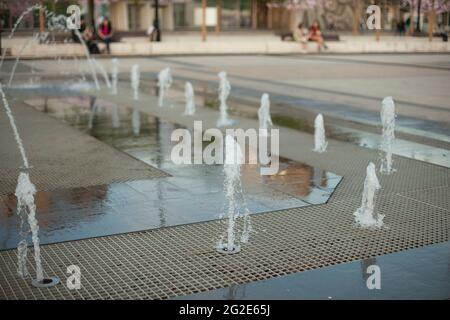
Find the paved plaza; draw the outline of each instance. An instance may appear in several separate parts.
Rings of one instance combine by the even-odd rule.
[[[149,38],[144,36],[135,37],[129,36],[111,44],[111,54],[124,57],[139,56],[204,55],[218,55],[229,54],[233,55],[246,54],[315,54],[319,53],[317,46],[314,42],[307,43],[305,49],[296,41],[282,41],[280,36],[270,31],[230,32],[220,34],[210,33],[204,43],[199,32],[188,32],[184,31],[180,33],[174,32],[164,33],[163,42],[150,42]],[[393,54],[416,53],[450,53],[450,42],[443,42],[441,37],[434,37],[431,42],[425,37],[407,37],[389,34],[382,34],[380,41],[377,41],[374,32],[368,32],[363,35],[354,35],[346,33],[337,35],[338,39],[327,42],[327,49],[320,52],[330,54],[346,54],[389,53]],[[24,36],[19,38],[5,39],[4,43],[12,57],[52,58],[56,56],[74,57],[75,56],[82,57],[86,54],[81,45],[74,43],[57,43],[41,44],[30,36]],[[104,45],[100,42],[99,46],[103,51]]]
[[[450,54],[294,55],[176,56],[119,58],[118,95],[113,95],[98,71],[100,90],[95,90],[86,60],[69,58],[33,60],[22,59],[18,64],[11,86],[7,86],[15,60],[4,60],[0,77],[31,165],[30,178],[37,190],[35,197],[40,230],[42,263],[46,275],[60,277],[61,283],[51,288],[34,288],[30,277],[20,278],[17,273],[18,218],[15,213],[17,204],[14,194],[21,167],[21,159],[9,121],[2,106],[0,116],[0,299],[433,299],[448,299],[450,295],[449,251],[450,225]],[[274,176],[261,176],[253,165],[241,165],[242,187],[250,214],[253,230],[249,241],[236,255],[220,255],[214,245],[226,226],[223,216],[224,193],[222,165],[175,165],[169,156],[173,146],[169,136],[177,128],[193,129],[195,120],[202,120],[203,129],[215,128],[219,114],[217,92],[218,72],[225,70],[232,87],[228,103],[234,128],[258,128],[258,110],[262,93],[270,94],[273,125],[279,130],[280,171]],[[381,187],[375,199],[376,213],[385,215],[383,227],[377,230],[355,227],[353,212],[360,206],[367,166],[372,161],[379,167],[381,135],[380,111],[382,99],[391,95],[396,103],[396,138],[393,148],[394,174],[377,173]],[[164,107],[158,107],[157,73],[165,67],[171,67],[173,82]],[[328,146],[326,153],[314,153],[314,119],[319,112],[324,115]],[[183,116],[185,104],[184,88],[186,80],[194,85],[197,109],[194,116]],[[66,285],[67,269],[71,264],[81,268],[82,287],[73,291]],[[369,290],[366,286],[368,266],[380,266],[382,290]],[[140,65],[139,101],[134,99],[130,81],[130,70],[135,63]],[[97,57],[97,62],[110,73],[111,59]],[[28,269],[34,274],[34,261],[29,252]]]

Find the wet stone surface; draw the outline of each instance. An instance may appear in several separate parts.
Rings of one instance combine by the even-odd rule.
[[[34,99],[28,102],[35,108],[63,121],[136,158],[171,175],[170,177],[147,180],[132,181],[82,188],[48,191],[38,191],[35,198],[40,229],[40,239],[43,244],[159,228],[218,219],[225,206],[226,200],[223,191],[223,174],[221,165],[175,165],[170,158],[171,149],[176,143],[170,141],[171,132],[179,126],[140,112],[130,107],[120,108],[108,102],[79,96],[60,98]],[[280,169],[277,175],[269,176],[260,176],[258,165],[241,165],[241,178],[248,209],[252,214],[326,203],[342,178],[330,172],[293,161],[280,159]],[[13,194],[0,197],[0,250],[14,248],[17,244],[19,219],[15,213],[16,199]]]
[[[309,133],[314,134],[313,120],[318,112],[323,112],[325,116],[325,129],[327,138],[350,143],[366,148],[378,150],[381,143],[381,131],[380,114],[376,112],[359,110],[343,105],[333,105],[313,100],[293,98],[271,93],[272,107],[272,120],[276,126],[282,126]],[[407,140],[396,137],[393,143],[393,154],[450,168],[450,150]],[[445,122],[441,123],[403,116],[397,116],[396,121],[397,130],[402,129],[414,133],[418,129],[428,134],[436,133],[445,137],[449,135],[449,127]],[[204,104],[215,105],[216,88],[201,82],[196,84],[196,97]],[[233,98],[241,98],[251,97],[259,99],[259,91],[233,87]],[[253,108],[248,108],[245,104],[233,110],[230,114],[253,118],[257,118]],[[178,102],[184,101],[184,88],[181,83],[175,82],[171,91],[172,97],[178,97]],[[368,127],[375,126],[379,132],[373,133],[352,128],[352,121],[357,123],[362,121]],[[296,118],[282,112],[285,106],[302,106],[302,108],[296,108]],[[331,109],[338,118],[352,120],[344,125],[334,124],[336,117],[329,117]],[[156,81],[147,81],[150,94],[157,94]],[[236,104],[243,103],[236,100]]]

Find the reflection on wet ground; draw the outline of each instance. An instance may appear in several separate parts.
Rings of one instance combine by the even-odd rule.
[[[287,299],[349,299],[450,299],[450,242],[446,242],[367,259],[293,274],[261,281],[252,282],[176,298],[176,300],[244,300]],[[367,268],[374,265],[379,266],[381,271],[381,289],[369,290],[366,285],[368,278],[373,272],[367,272]]]
[[[40,225],[41,243],[49,243],[144,230],[217,219],[225,204],[225,197],[222,191],[223,177],[221,165],[176,165],[169,159],[173,144],[170,140],[171,132],[179,126],[140,112],[132,107],[119,107],[109,102],[87,97],[73,96],[74,97],[39,99],[28,100],[28,103],[37,109],[61,120],[134,157],[171,175],[166,178],[125,182],[99,186],[45,192],[40,190],[36,195],[37,212]],[[257,165],[241,165],[242,181],[248,208],[252,214],[325,203],[340,181],[341,177],[329,172],[297,162],[281,159],[279,174],[272,176],[261,176]],[[16,247],[18,240],[17,228],[18,222],[15,212],[16,201],[14,195],[0,197],[0,249]]]
[[[417,160],[426,162],[450,168],[450,150],[430,146],[396,138],[393,143],[394,154]],[[352,141],[360,146],[372,149],[378,149],[381,143],[381,135],[378,135],[354,129],[339,127],[340,131],[346,134],[348,141]]]
[[[381,142],[381,135],[353,128],[352,122],[377,128],[380,124],[379,112],[375,112],[357,109],[344,105],[331,104],[320,101],[271,93],[272,107],[272,118],[275,125],[292,128],[304,132],[313,133],[314,129],[312,125],[315,115],[320,112],[324,113],[326,130],[328,138],[351,143],[371,149],[378,149]],[[393,153],[397,155],[450,168],[450,150],[402,139],[397,137],[394,144]],[[445,121],[441,123],[404,116],[396,118],[397,130],[411,135],[439,141],[450,142],[449,137],[450,128]],[[171,88],[170,95],[171,100],[184,103],[184,81],[194,81],[197,105],[207,107],[217,107],[217,88],[209,83],[178,76]],[[259,100],[260,92],[254,89],[239,87],[233,87],[233,95],[230,99],[230,109],[232,114],[248,117],[256,117],[255,107],[249,107],[249,98]],[[86,90],[90,87],[85,83],[63,83],[55,83],[46,85],[26,84],[15,85],[12,90],[26,90],[30,93],[33,89],[37,94],[45,92],[50,95],[67,92],[67,87],[71,90]],[[147,94],[158,95],[157,80],[157,73],[144,73],[141,81],[143,85],[141,91]],[[283,110],[285,106],[295,107],[296,115],[295,119],[290,115],[286,116],[277,112],[277,108]],[[337,118],[347,123],[345,126],[335,124]],[[333,121],[327,121],[328,116],[333,117]],[[240,108],[233,108],[236,104]]]
[[[327,116],[330,112],[338,117],[366,125],[371,127],[380,125],[380,118],[379,113],[355,109],[344,105],[328,104],[319,101],[290,97],[271,93],[272,107],[272,118],[275,125],[287,127],[314,134],[313,120],[317,113],[321,112],[325,114],[325,124],[328,138],[351,143],[371,149],[378,149],[381,142],[381,135],[335,124],[331,121],[327,121]],[[435,147],[402,139],[396,138],[393,148],[393,154],[450,168],[450,150]],[[449,142],[449,127],[447,123],[438,123],[409,117],[401,116],[396,119],[397,127],[407,133],[420,136],[424,135],[429,138],[433,138],[433,134],[440,140]],[[241,103],[248,104],[248,97],[259,99],[260,92],[251,89],[234,87],[232,100],[236,99],[230,103],[232,113],[247,117],[256,117],[255,108],[245,108]],[[196,98],[200,101],[200,105],[212,107],[216,105],[215,101],[217,94],[216,89],[200,82],[195,84]],[[280,110],[287,105],[296,107],[296,118],[277,113],[277,106]],[[182,84],[175,82],[171,90],[172,98],[183,98],[183,88]],[[147,81],[146,87],[150,94],[157,94],[156,81]],[[240,107],[233,110],[235,103]]]

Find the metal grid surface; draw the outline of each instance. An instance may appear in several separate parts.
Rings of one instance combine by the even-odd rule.
[[[378,152],[331,140],[326,155],[318,155],[310,151],[311,135],[300,133],[291,135],[280,133],[281,145],[299,145],[301,152],[286,149],[286,157],[307,163],[313,163],[321,168],[335,172],[344,178],[327,204],[273,212],[252,217],[255,231],[249,244],[237,255],[224,256],[216,253],[213,247],[224,226],[216,221],[134,233],[55,244],[42,247],[44,269],[48,275],[58,275],[64,283],[52,289],[37,289],[31,287],[29,279],[23,280],[16,275],[16,252],[12,250],[0,252],[0,299],[164,299],[303,271],[376,256],[450,240],[450,212],[448,204],[450,181],[450,170],[445,168],[409,159],[394,156],[394,165],[399,171],[391,176],[379,175],[382,188],[376,203],[378,212],[385,215],[386,227],[380,230],[362,230],[354,226],[352,214],[359,205],[365,171],[368,162],[378,159]],[[66,289],[66,267],[72,264],[78,265],[82,271],[82,289],[78,291]],[[29,269],[34,270],[31,263]]]
[[[431,205],[445,210],[450,211],[450,187],[444,186],[445,187],[425,189],[417,191],[405,192],[400,193],[400,196],[406,197],[410,199],[413,199],[417,201],[424,202]]]
[[[30,283],[16,276],[16,252],[12,250],[0,252],[1,275],[0,280],[0,299],[161,299],[224,287],[229,285],[264,279],[404,250],[450,240],[450,212],[422,202],[396,195],[378,197],[378,211],[386,215],[386,227],[381,230],[362,230],[354,227],[351,213],[359,204],[359,198],[350,198],[345,202],[338,202],[259,215],[252,218],[256,230],[251,242],[238,256],[223,256],[216,253],[213,247],[216,236],[224,226],[217,222],[203,223],[143,232],[48,245],[42,248],[45,271],[49,274],[59,276],[64,282],[67,277],[65,270],[68,265],[77,264],[82,270],[82,290],[68,290],[64,284],[52,289],[41,289],[31,288]],[[28,267],[33,270],[31,263]]]

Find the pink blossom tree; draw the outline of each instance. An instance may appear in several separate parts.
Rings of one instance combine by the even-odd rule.
[[[327,0],[278,0],[278,1],[274,0],[272,1],[268,1],[266,5],[269,9],[269,16],[272,9],[283,9],[289,11],[289,22],[290,28],[294,27],[294,22],[292,12],[299,11],[305,12],[305,11],[313,9],[317,7],[325,5]],[[269,26],[271,26],[271,22],[269,22]]]
[[[323,5],[325,2],[325,0],[282,0],[280,1],[269,1],[266,5],[270,8],[284,8],[289,10],[300,9],[312,9],[317,6],[319,5]]]
[[[410,33],[413,34],[413,15],[416,10],[423,12],[427,14],[428,20],[428,33],[429,41],[432,41],[434,27],[435,23],[436,15],[437,14],[450,11],[450,0],[401,0],[401,5],[404,7],[409,7],[411,14]],[[419,26],[419,19],[416,25]],[[420,17],[417,18],[420,19]]]
[[[12,18],[12,22],[14,25],[14,19],[16,19],[26,10],[30,7],[39,3],[41,1],[37,0],[19,0],[21,1],[13,0],[8,0],[7,3],[11,19]],[[22,22],[25,22],[29,24],[33,25],[34,21],[34,17],[32,13],[30,13],[23,17]]]

